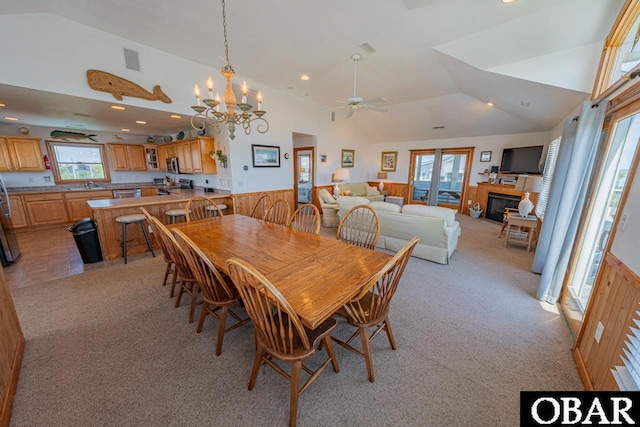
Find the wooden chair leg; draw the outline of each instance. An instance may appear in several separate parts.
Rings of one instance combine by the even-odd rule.
[[[179,307],[180,303],[184,290],[184,282],[182,279],[179,284],[179,288],[178,293],[175,304],[175,308]],[[173,292],[173,287],[172,290]]]
[[[167,262],[166,265],[163,281],[163,286],[166,286],[167,284],[167,280],[171,271],[171,263]]]
[[[221,311],[219,315],[218,322],[218,333],[216,349],[216,356],[219,356],[221,353],[224,336],[227,317],[229,309],[226,305],[221,307]]]
[[[339,367],[337,359],[335,353],[330,335],[326,335],[322,340],[320,344],[320,347],[324,346],[331,360],[334,371],[337,373],[339,372]]]
[[[197,333],[201,333],[206,317],[208,313],[208,305],[207,303],[203,303],[203,304],[199,318],[199,320],[197,328]]]
[[[256,338],[256,354],[249,382],[248,389],[251,390],[254,388],[258,373],[259,373],[259,369],[261,365],[262,359],[265,350],[261,347]]]
[[[368,376],[369,381],[373,383],[374,381],[374,374],[371,353],[370,345],[369,341],[368,332],[366,328],[359,328],[359,333],[361,340],[363,350],[363,354],[366,364]]]
[[[384,329],[386,333],[390,343],[392,349],[395,350],[397,349],[394,337],[390,323],[388,316],[384,319]]]
[[[175,290],[177,282],[177,269],[174,264],[173,270],[172,283],[170,294],[170,298],[173,298],[175,295]]]
[[[290,414],[289,427],[295,427],[297,418],[298,400],[299,396],[300,384],[300,378],[302,363],[299,359],[298,361],[292,361],[291,382],[290,410]]]
[[[189,323],[193,323],[194,322],[195,314],[195,310],[197,303],[197,299],[199,291],[199,286],[196,282],[192,282],[191,287],[191,294],[192,298],[191,299],[190,310],[189,319]]]

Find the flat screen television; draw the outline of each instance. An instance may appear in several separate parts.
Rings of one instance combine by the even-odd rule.
[[[541,173],[541,168],[540,163],[544,145],[540,145],[538,146],[521,147],[511,148],[507,148],[503,150],[502,159],[500,169],[500,173],[525,174],[534,174]]]

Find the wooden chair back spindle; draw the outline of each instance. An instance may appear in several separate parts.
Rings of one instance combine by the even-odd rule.
[[[289,204],[286,200],[281,199],[275,201],[267,210],[265,214],[264,220],[270,222],[278,224],[285,225],[291,214],[291,210]]]
[[[337,234],[337,239],[354,245],[370,249],[375,249],[379,236],[379,222],[378,217],[374,210],[368,206],[364,205],[357,205],[348,210],[339,223]]]
[[[186,207],[186,221],[194,221],[204,219],[213,216],[217,210],[218,216],[223,216],[223,215],[217,204],[212,200],[206,197],[196,196],[188,200]]]
[[[270,195],[266,194],[261,196],[254,206],[250,216],[257,219],[264,219],[267,210],[271,204],[271,200]]]
[[[288,220],[286,225],[294,229],[318,235],[320,231],[320,221],[321,219],[320,214],[316,206],[310,203],[308,204],[304,204],[298,207]]]

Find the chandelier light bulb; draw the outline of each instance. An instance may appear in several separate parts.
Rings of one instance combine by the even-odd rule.
[[[210,76],[207,81],[207,85],[209,93],[209,98],[213,98],[213,93],[214,83],[212,78]]]
[[[194,92],[196,99],[197,106],[199,106],[201,105],[200,98],[200,90],[198,85],[196,84],[194,87]]]

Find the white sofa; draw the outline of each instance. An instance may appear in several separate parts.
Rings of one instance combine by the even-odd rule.
[[[319,192],[318,194],[320,201],[322,212],[322,223],[323,227],[334,228],[338,227],[339,223],[338,211],[339,207],[338,207],[336,199],[329,193],[329,191],[323,188]]]
[[[440,207],[417,205],[406,205],[402,207],[388,202],[369,202],[367,198],[355,197],[340,197],[337,201],[339,208],[338,215],[340,219],[352,207],[359,204],[369,205],[377,214],[380,224],[380,235],[377,246],[383,248],[394,251],[400,250],[414,235],[420,238],[413,252],[412,256],[442,264],[448,264],[450,258],[456,250],[458,240],[461,230],[459,224],[455,219],[456,210]]]

